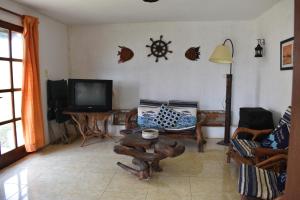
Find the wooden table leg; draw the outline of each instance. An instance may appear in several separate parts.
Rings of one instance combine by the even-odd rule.
[[[84,146],[84,142],[85,143],[87,138],[84,136],[83,135],[83,139],[80,146],[83,147]]]
[[[151,177],[149,164],[148,163],[141,160],[135,159],[133,159],[134,164],[139,166],[142,167],[138,170],[130,167],[121,163],[122,162],[117,162],[118,167],[119,166],[123,169],[138,177],[140,179],[149,179]]]
[[[107,131],[107,126],[108,122],[106,118],[103,123],[104,129],[104,133],[106,136],[108,129]]]
[[[128,166],[119,162],[116,164],[119,166],[123,169],[138,177],[140,179],[148,179],[150,178],[152,173],[151,168],[151,167],[148,161],[153,160],[155,159],[150,158],[155,155],[148,153],[147,153],[145,149],[141,147],[135,147],[135,148],[118,145],[114,147],[114,151],[119,154],[127,155],[133,157],[132,163],[137,167],[136,169]]]
[[[159,163],[160,161],[160,160],[157,160],[151,163],[151,167],[153,171],[160,172],[164,170],[160,167]]]
[[[83,120],[81,116],[80,115],[76,116],[75,114],[72,114],[71,117],[73,121],[74,121],[77,126],[77,128],[82,136],[83,138],[83,139],[80,146],[83,147],[85,142],[86,142],[87,139],[86,134],[85,125],[83,122]]]

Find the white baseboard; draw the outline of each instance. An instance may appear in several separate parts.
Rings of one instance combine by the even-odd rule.
[[[203,133],[206,138],[224,138],[224,127],[203,127],[202,129]],[[233,134],[237,127],[238,126],[231,126],[231,135]]]

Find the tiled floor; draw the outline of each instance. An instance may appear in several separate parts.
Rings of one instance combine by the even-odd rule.
[[[7,169],[0,171],[0,199],[18,200],[16,199],[29,200],[117,200],[230,200],[241,199],[237,193],[237,167],[233,164],[226,164],[225,147],[215,145],[216,140],[208,140],[204,153],[197,153],[195,144],[192,142],[185,141],[187,148],[184,154],[176,158],[162,160],[161,165],[165,171],[154,174],[152,179],[146,181],[142,181],[124,171],[116,165],[116,161],[121,161],[127,164],[131,163],[131,159],[125,156],[117,155],[112,151],[113,147],[116,143],[112,140],[94,140],[91,145],[81,148],[78,141],[70,145],[55,145],[47,147],[42,151],[33,155],[28,156]]]

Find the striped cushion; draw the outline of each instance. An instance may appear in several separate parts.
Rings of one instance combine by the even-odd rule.
[[[234,139],[230,141],[233,146],[233,149],[239,153],[242,157],[254,157],[251,151],[251,149],[261,146],[256,142],[251,140],[241,139]]]
[[[277,198],[275,197],[279,196],[279,192],[277,186],[277,178],[276,173],[270,170],[266,170],[255,167],[256,166],[242,164],[240,168],[239,187],[239,193],[242,195],[249,197],[263,199],[267,200]]]
[[[291,120],[291,106],[289,106],[287,110],[285,112],[283,116],[280,120],[278,125],[276,129],[280,128],[283,124],[287,124],[290,128]]]

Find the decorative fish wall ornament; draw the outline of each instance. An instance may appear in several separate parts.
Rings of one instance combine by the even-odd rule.
[[[124,63],[130,60],[134,57],[134,52],[130,49],[124,46],[119,46],[120,50],[119,52],[118,50],[118,56],[120,56],[118,63],[121,64],[119,63]]]
[[[190,60],[194,61],[198,61],[196,60],[200,59],[200,46],[198,47],[192,47],[187,50],[185,54],[185,57]]]

